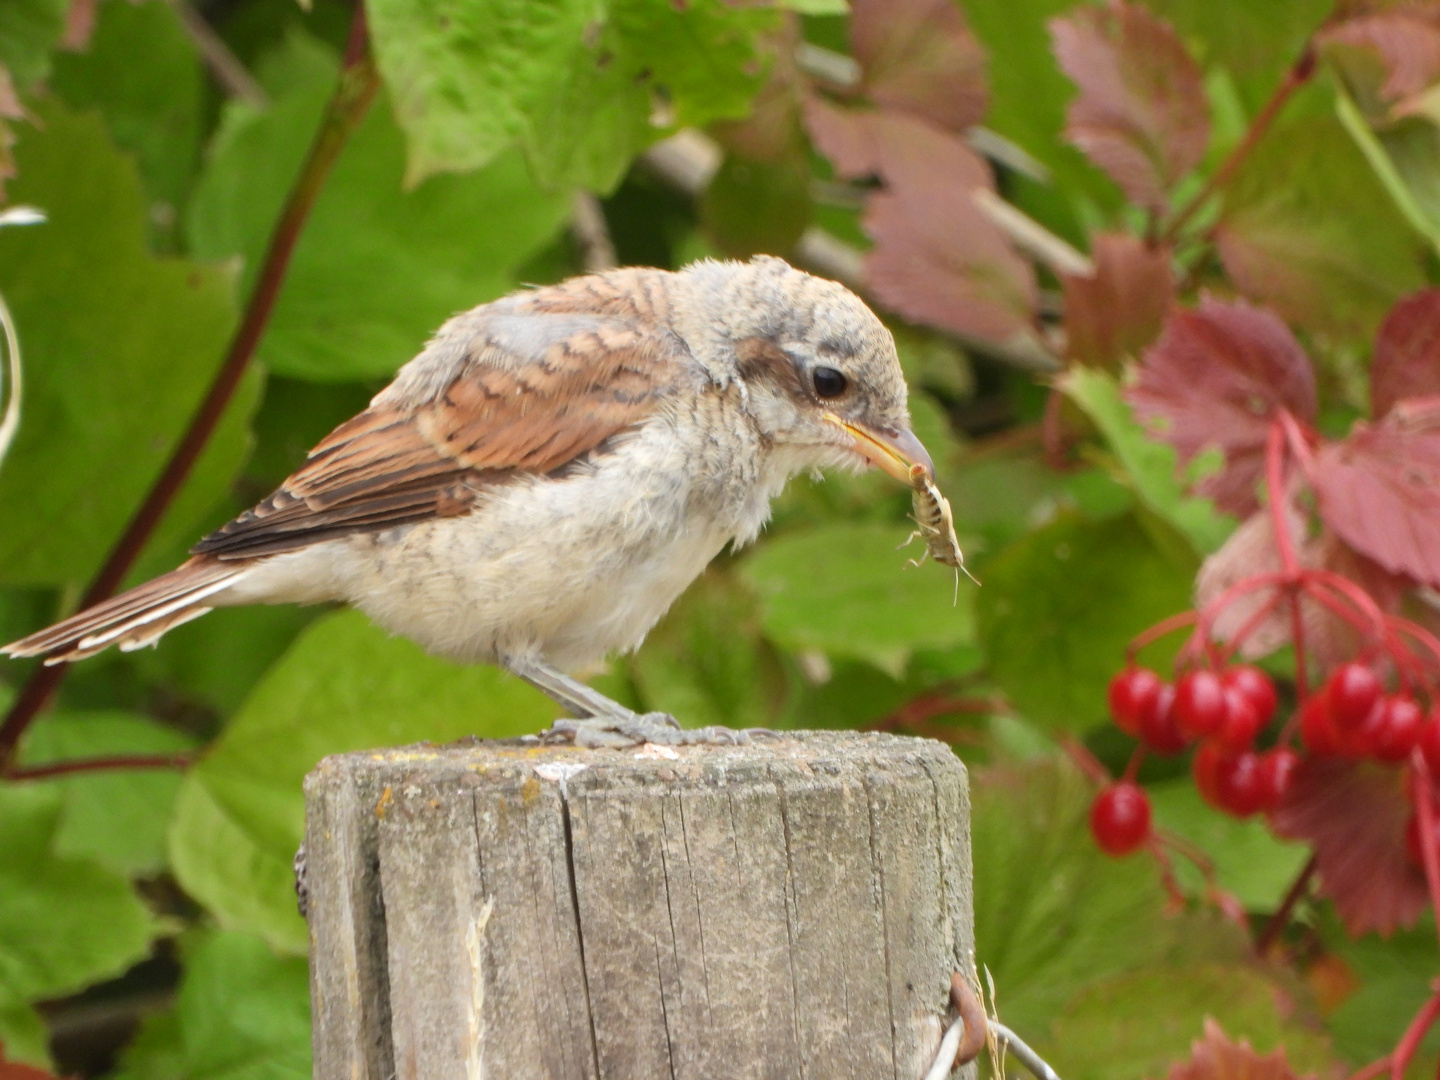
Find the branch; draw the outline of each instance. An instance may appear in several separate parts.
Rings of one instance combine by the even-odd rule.
[[[618,265],[617,255],[600,200],[592,192],[577,190],[572,197],[571,232],[580,247],[584,269],[589,273],[611,269]]]
[[[339,79],[304,164],[273,231],[252,293],[221,367],[171,457],[85,594],[81,606],[86,608],[114,594],[189,475],[248,368],[268,322],[302,228],[340,152],[364,116],[379,87],[379,76],[369,55],[364,5],[356,7],[349,43]],[[64,677],[65,665],[40,666],[25,685],[0,728],[0,765],[8,764],[24,731],[49,701]]]
[[[181,753],[170,754],[92,757],[35,766],[16,766],[5,771],[3,778],[7,781],[39,780],[86,772],[161,769],[186,769],[194,762],[192,755]]]
[[[1305,864],[1288,890],[1280,906],[1267,922],[1255,943],[1255,951],[1258,956],[1264,957],[1286,927],[1297,904],[1308,891],[1312,879],[1318,867],[1318,858],[1313,853]]]
[[[1302,53],[1270,98],[1252,121],[1241,140],[1199,190],[1172,220],[1163,237],[1164,242],[1173,243],[1183,228],[1204,205],[1230,182],[1239,168],[1269,130],[1291,97],[1313,77],[1317,67],[1317,57],[1313,43],[1307,42]]]

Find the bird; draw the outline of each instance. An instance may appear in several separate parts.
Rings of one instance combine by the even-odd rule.
[[[772,256],[744,261],[703,260],[677,271],[628,266],[522,290],[450,318],[360,414],[336,427],[271,495],[197,543],[180,567],[0,649],[14,658],[45,656],[47,665],[84,659],[113,645],[127,651],[155,644],[166,632],[219,606],[342,602],[359,609],[381,627],[453,662],[495,664],[536,687],[569,713],[549,733],[591,747],[726,740],[728,728],[685,731],[667,714],[633,712],[572,675],[609,655],[635,650],[661,616],[724,547],[749,544],[768,520],[771,501],[798,472],[875,465],[910,487],[913,468],[934,469],[910,422],[905,382],[892,335],[864,301],[842,285],[801,271]]]

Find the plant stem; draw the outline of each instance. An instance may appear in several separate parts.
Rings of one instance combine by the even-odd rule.
[[[1390,1072],[1392,1080],[1403,1080],[1405,1070],[1416,1052],[1425,1034],[1440,1016],[1440,993],[1436,993],[1421,1008],[1398,1044],[1390,1059]]]
[[[344,65],[308,155],[274,227],[253,291],[220,368],[166,465],[84,595],[82,608],[111,596],[123,580],[191,472],[249,366],[265,330],[302,228],[341,150],[363,118],[378,89],[380,80],[368,51],[368,35],[363,5],[357,3]],[[64,677],[65,664],[39,668],[26,683],[0,728],[0,765],[7,771],[21,736],[54,695]]]
[[[1241,140],[1199,190],[1171,221],[1162,238],[1164,243],[1174,243],[1182,229],[1207,202],[1230,182],[1239,168],[1269,130],[1291,97],[1313,77],[1317,66],[1317,58],[1313,43],[1307,42],[1302,53],[1249,126]]]
[[[1280,935],[1289,923],[1295,907],[1307,892],[1318,865],[1317,857],[1312,854],[1288,889],[1279,908],[1274,912],[1255,941],[1255,952],[1262,958],[1278,939]]]
[[[10,768],[4,778],[9,781],[40,780],[78,773],[119,770],[182,769],[187,767],[194,761],[190,754],[171,754],[93,757],[42,765]]]

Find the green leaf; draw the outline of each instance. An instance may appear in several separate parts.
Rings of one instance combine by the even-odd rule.
[[[0,64],[7,68],[19,86],[24,87],[45,76],[49,71],[51,51],[57,46],[65,29],[69,0],[0,0]]]
[[[631,664],[631,670],[648,708],[668,712],[688,727],[721,725],[739,728],[784,726],[792,695],[784,664],[774,647],[761,636],[754,597],[737,582],[712,571],[693,584],[650,634]]]
[[[1355,1063],[1368,1062],[1392,1051],[1418,1010],[1433,994],[1432,986],[1440,961],[1433,920],[1426,918],[1415,929],[1398,931],[1387,939],[1371,934],[1355,940],[1337,926],[1326,936],[1328,945],[1359,980],[1359,987],[1345,998],[1329,1019],[1328,1027],[1333,1035],[1337,1051]],[[1425,1043],[1432,1056],[1439,1039],[1433,1029]]]
[[[1306,327],[1368,343],[1383,316],[1400,296],[1423,285],[1419,244],[1342,126],[1329,116],[1305,116],[1277,128],[1258,144],[1228,187],[1215,237],[1224,266],[1243,294],[1274,307],[1285,319]]]
[[[189,894],[202,903],[224,928],[240,928],[260,936],[276,950],[294,955],[303,955],[309,947],[308,929],[298,910],[294,886],[293,860],[300,841],[301,825],[295,826],[296,840],[287,851],[275,845],[265,846],[225,807],[218,802],[201,782],[187,782],[181,786],[169,835],[170,857],[174,873]]]
[[[1247,104],[1256,112],[1288,67],[1298,59],[1310,38],[1334,7],[1333,0],[1285,0],[1281,3],[1217,2],[1213,0],[1146,0],[1147,5],[1175,26],[1204,67],[1226,69],[1246,91]]]
[[[237,933],[218,932],[206,936],[189,954],[174,1009],[149,1019],[125,1054],[121,1069],[112,1080],[311,1080],[310,1008],[307,966],[303,959],[277,957],[259,938]]]
[[[1119,384],[1106,372],[1075,365],[1060,379],[1059,388],[1080,407],[1098,427],[1118,461],[1124,476],[1146,507],[1182,533],[1197,554],[1204,556],[1218,549],[1235,529],[1234,519],[1217,511],[1210,500],[1186,496],[1186,487],[1199,476],[1181,476],[1174,447],[1149,437],[1121,396]]]
[[[1303,988],[1255,965],[1246,935],[1217,917],[1198,913],[1171,915],[1155,863],[1144,855],[1118,860],[1103,855],[1089,835],[1088,810],[1095,788],[1068,761],[1053,758],[1022,767],[992,767],[972,772],[972,821],[977,959],[994,977],[999,1017],[1028,1040],[1068,1080],[1124,1080],[1165,1075],[1169,1064],[1186,1056],[1207,1015],[1217,1017],[1232,1036],[1249,1038],[1261,1049],[1283,1040],[1294,1063],[1329,1064],[1323,1044],[1306,1030],[1318,1022],[1304,1005]]]
[[[145,956],[157,928],[152,917],[123,877],[92,862],[55,855],[54,847],[61,811],[61,793],[28,785],[0,785],[0,921],[0,1002],[8,1005],[61,996],[122,971]]]
[[[1022,715],[1049,730],[1080,732],[1107,722],[1106,690],[1111,677],[1124,663],[1126,646],[1135,635],[1162,618],[1188,608],[1195,566],[1179,566],[1162,556],[1132,514],[1096,524],[1068,514],[1016,542],[985,566],[985,588],[979,591],[980,636],[992,661],[992,673]]]
[[[43,1019],[35,1009],[23,1003],[11,1003],[0,1000],[0,1042],[3,1046],[5,1060],[32,1065],[39,1068],[50,1069],[51,1063],[48,1047],[49,1033]]]
[[[1112,860],[1103,855],[1088,834],[1088,812],[1093,787],[1071,765],[1053,758],[1022,768],[993,767],[972,772],[972,832],[977,960],[994,976],[1001,1018],[1025,1036],[1044,1031],[1066,1002],[1093,981],[1153,962],[1172,946],[1177,925],[1163,915],[1166,899],[1153,865],[1142,858]]]
[[[922,648],[947,648],[974,640],[974,586],[967,581],[960,582],[957,603],[953,571],[937,564],[909,567],[905,560],[919,555],[919,545],[908,555],[896,549],[905,542],[905,526],[832,524],[767,540],[741,564],[741,574],[761,597],[763,626],[781,645],[868,660],[898,677],[912,651]]]
[[[1336,113],[1341,123],[1362,153],[1396,209],[1410,227],[1436,247],[1440,249],[1440,184],[1435,180],[1440,164],[1440,130],[1429,118],[1409,117],[1387,125],[1382,132],[1372,128],[1353,98],[1343,85],[1336,85]]]
[[[408,182],[412,184],[436,172],[468,170],[484,166],[513,144],[522,146],[537,178],[549,187],[581,186],[607,192],[616,185],[629,161],[647,143],[677,128],[743,115],[765,75],[756,50],[756,33],[776,24],[774,12],[715,0],[694,0],[682,6],[648,0],[558,0],[545,4],[508,0],[463,5],[441,0],[378,0],[367,9],[380,68],[395,97],[395,114],[409,142]]]
[[[0,285],[16,319],[25,357],[26,393],[18,437],[0,473],[0,581],[52,585],[90,577],[164,463],[210,380],[235,319],[227,275],[182,260],[154,258],[146,249],[146,205],[132,163],[112,146],[98,116],[78,117],[50,102],[34,106],[41,125],[26,129],[16,149],[21,174],[10,189],[15,200],[40,206],[50,216],[47,225],[0,231]],[[261,384],[247,381],[150,547],[163,551],[193,531],[196,518],[224,492],[249,447],[245,424]]]
[[[179,215],[199,166],[205,77],[196,51],[171,4],[155,0],[140,3],[98,4],[96,27],[88,49],[84,54],[58,52],[49,86],[76,110],[100,109],[112,138],[121,149],[134,155],[151,204],[147,215],[163,250],[178,248]]]
[[[355,611],[327,615],[313,623],[260,683],[202,761],[191,770],[182,788],[171,839],[171,860],[182,885],[215,913],[224,926],[258,932],[277,947],[302,952],[308,939],[295,910],[290,865],[303,833],[303,776],[323,757],[332,753],[427,740],[443,743],[464,736],[504,737],[537,731],[556,715],[556,709],[536,691],[486,664],[463,669],[428,656],[408,641],[390,637]]]
[[[436,177],[411,192],[402,191],[404,145],[384,99],[377,101],[340,156],[299,241],[258,358],[278,373],[324,381],[387,376],[417,353],[434,330],[453,313],[495,298],[516,287],[515,269],[552,237],[567,214],[567,199],[537,190],[517,153],[500,155],[485,170],[471,175]],[[217,259],[239,254],[245,263],[244,291],[251,289],[272,227],[301,164],[335,81],[338,61],[330,49],[295,29],[258,71],[275,100],[263,111],[231,103],[188,211],[190,249],[199,257]]]
[[[63,808],[54,841],[54,852],[61,857],[88,858],[122,874],[149,875],[165,869],[166,832],[182,776],[178,769],[142,769],[72,775],[41,783],[63,791]],[[20,760],[23,765],[37,765],[94,756],[175,753],[193,749],[193,738],[141,716],[117,712],[70,712],[46,714],[26,735]]]
[[[1095,983],[1054,1018],[1049,1036],[1036,1040],[1036,1048],[1066,1080],[1129,1080],[1166,1075],[1171,1066],[1188,1058],[1192,1043],[1203,1036],[1205,1019],[1215,1019],[1232,1039],[1245,1039],[1260,1054],[1282,1046],[1295,1073],[1336,1073],[1337,1064],[1324,1038],[1314,1032],[1314,1020],[1307,1024],[1286,1016],[1279,1004],[1280,988],[1257,967],[1237,959],[1228,963],[1196,962],[1160,965]]]
[[[1188,839],[1212,860],[1218,885],[1236,896],[1248,911],[1274,912],[1310,855],[1307,845],[1279,841],[1260,818],[1238,820],[1205,804],[1190,777],[1147,786],[1157,826]],[[1202,895],[1204,880],[1191,861],[1177,857],[1175,870],[1180,881],[1193,895]]]

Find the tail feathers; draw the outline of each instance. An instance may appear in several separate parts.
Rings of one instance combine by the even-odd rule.
[[[171,572],[81,612],[57,624],[0,648],[0,652],[19,658],[45,655],[47,664],[79,660],[117,644],[124,652],[150,645],[170,629],[212,610],[203,601],[227,588],[248,571],[246,567],[200,555]]]

